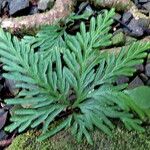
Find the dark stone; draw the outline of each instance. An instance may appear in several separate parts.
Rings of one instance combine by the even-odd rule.
[[[150,12],[150,2],[143,4],[143,7]]]
[[[38,5],[38,10],[44,11],[51,8],[53,6],[54,2],[54,0],[39,0]]]
[[[2,0],[2,4],[1,5],[3,10],[7,5],[8,4],[7,0]]]
[[[125,32],[126,32],[130,35],[137,37],[139,37],[143,35],[144,33],[143,29],[141,29],[143,28],[139,26],[138,21],[139,20],[136,20],[133,18],[128,25],[128,28],[132,31],[130,32],[129,30],[125,30]]]
[[[129,89],[131,89],[139,86],[143,86],[144,84],[142,80],[137,76],[135,76],[137,77],[133,79],[132,82],[129,83],[128,88]]]
[[[86,15],[85,19],[88,19],[93,13],[94,15],[94,11],[90,5],[88,5],[83,12],[83,14],[86,14],[85,17]]]
[[[7,138],[8,136],[5,131],[1,130],[0,133],[0,140],[3,140]]]
[[[140,12],[148,16],[149,15],[149,11],[145,9],[141,8],[143,9],[139,9],[139,13]]]
[[[85,9],[85,11],[89,12],[94,13],[94,11],[90,5],[88,5]]]
[[[140,78],[141,78],[143,82],[147,82],[148,81],[148,77],[143,73],[140,74]]]
[[[142,4],[137,4],[137,8],[140,9],[142,9]]]
[[[118,13],[116,13],[114,17],[114,19],[119,20],[121,19],[121,15]]]
[[[122,22],[127,23],[129,23],[133,17],[133,15],[129,12],[125,12],[122,17]]]
[[[142,64],[138,65],[135,66],[138,72],[143,72],[144,70],[144,65]]]
[[[32,6],[30,9],[29,14],[31,15],[35,14],[39,12],[38,9],[38,7],[36,6]]]
[[[19,90],[20,89],[16,88],[16,83],[18,83],[14,80],[5,79],[7,80],[5,80],[6,88],[7,86],[12,95],[14,95],[14,96],[18,94]]]
[[[149,28],[150,20],[148,19],[143,18],[139,18],[137,21],[139,26],[143,28],[144,29],[148,29]]]
[[[2,12],[4,7],[3,6],[4,2],[7,2],[4,0],[0,0],[0,15],[2,15]]]
[[[145,67],[145,73],[149,78],[150,76],[150,64],[147,64]]]
[[[148,86],[150,86],[150,80],[148,80],[146,84]]]
[[[124,84],[124,83],[128,83],[129,82],[129,78],[125,76],[122,76],[118,77],[118,78],[116,82],[117,85]]]
[[[9,13],[10,15],[14,15],[19,12],[28,8],[29,8],[29,0],[14,0],[10,1],[9,9]]]
[[[135,5],[137,5],[139,3],[138,0],[134,0]]]
[[[5,113],[4,109],[0,109],[0,116],[4,114]]]
[[[138,0],[139,3],[144,3],[148,2],[148,0]]]

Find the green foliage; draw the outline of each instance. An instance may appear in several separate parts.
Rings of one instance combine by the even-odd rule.
[[[149,112],[147,107],[147,111],[136,102],[137,107],[134,106],[135,103],[134,96],[130,96],[129,92],[124,92],[124,90],[127,85],[115,86],[113,84],[118,76],[123,75],[131,76],[135,71],[134,66],[143,62],[143,58],[147,55],[146,52],[150,47],[150,43],[143,43],[137,42],[131,45],[128,49],[124,48],[121,51],[118,55],[99,52],[99,48],[107,47],[111,44],[110,39],[112,35],[109,33],[110,27],[113,22],[114,11],[113,8],[110,12],[106,11],[95,18],[91,17],[89,29],[88,29],[83,21],[80,26],[80,31],[74,36],[65,33],[64,39],[58,33],[58,27],[53,26],[45,28],[35,37],[36,42],[25,42],[26,40],[19,41],[16,37],[12,37],[9,33],[5,32],[1,29],[0,34],[0,50],[1,60],[4,64],[3,68],[7,71],[3,75],[5,78],[12,79],[17,81],[16,87],[22,89],[20,93],[14,98],[6,100],[7,104],[18,106],[14,111],[11,118],[12,124],[7,127],[6,130],[11,131],[17,128],[20,133],[29,127],[34,128],[41,124],[43,125],[42,131],[42,135],[38,138],[40,141],[52,136],[62,130],[69,128],[78,141],[81,141],[84,136],[87,140],[91,145],[93,142],[90,134],[96,127],[111,136],[111,131],[114,127],[114,126],[111,120],[114,118],[120,119],[128,129],[134,129],[138,131],[143,131],[144,129],[140,126],[141,120],[134,118],[131,111],[136,112],[143,120]],[[49,127],[54,121],[58,122],[56,126],[49,129]],[[146,99],[142,102],[147,103],[149,99]],[[50,32],[55,28],[56,29],[51,35]],[[39,47],[39,52],[33,49]],[[62,46],[60,40],[64,43]],[[31,43],[36,43],[36,46]],[[146,90],[149,92],[150,88]]]

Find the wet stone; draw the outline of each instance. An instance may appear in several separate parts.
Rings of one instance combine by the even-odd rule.
[[[129,23],[133,17],[133,16],[130,12],[126,12],[123,14],[122,21],[122,22],[127,23]]]
[[[143,72],[144,70],[144,65],[142,64],[138,65],[135,66],[137,71],[139,72]]]
[[[19,12],[20,11],[21,11],[29,7],[29,0],[11,0],[9,6],[9,14],[12,15],[13,15]]]
[[[36,6],[32,6],[29,12],[30,16],[31,15],[38,13],[38,7]]]
[[[150,22],[150,20],[148,19],[143,18],[139,18],[137,22],[138,22],[138,25],[144,29],[145,29],[149,28]]]
[[[2,15],[2,12],[5,6],[5,4],[8,2],[5,0],[0,0],[0,15]]]
[[[129,83],[128,88],[129,89],[131,89],[139,86],[143,86],[144,84],[142,80],[137,76],[137,77],[132,80],[133,81]]]
[[[144,3],[148,2],[148,0],[138,0],[139,3]]]
[[[134,0],[135,5],[136,5],[140,2],[138,0]]]
[[[141,78],[143,82],[147,82],[148,81],[148,77],[143,73],[140,74],[140,78]]]
[[[150,64],[147,64],[145,67],[145,73],[149,78],[150,76]]]
[[[6,88],[7,86],[12,95],[14,95],[14,96],[18,94],[19,90],[20,89],[16,88],[16,81],[12,80],[10,80],[6,79],[5,84],[6,84]]]
[[[139,26],[138,21],[139,20],[132,19],[128,25],[128,26],[131,31],[130,33],[128,30],[128,34],[133,36],[138,37],[142,36],[144,33],[143,28]]]
[[[144,8],[150,12],[150,2],[146,3],[142,5]]]
[[[54,0],[39,0],[38,5],[38,10],[44,11],[52,7],[54,3]]]
[[[118,13],[116,13],[114,17],[114,19],[119,20],[121,19],[121,15]]]
[[[146,84],[148,86],[150,86],[150,80],[148,80]]]
[[[128,83],[129,82],[129,78],[125,76],[122,76],[118,77],[118,78],[116,82],[117,85],[124,84],[124,83]]]

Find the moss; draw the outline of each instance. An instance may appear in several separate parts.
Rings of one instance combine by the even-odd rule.
[[[146,150],[150,149],[150,127],[147,127],[145,133],[130,132],[124,129],[118,128],[117,130],[113,131],[113,137],[109,137],[104,134],[101,132],[95,132],[93,135],[94,141],[94,145],[92,146],[88,145],[86,141],[84,140],[81,145],[81,142],[80,144],[76,142],[72,136],[66,131],[67,132],[62,132],[58,134],[53,137],[42,142],[38,142],[36,141],[37,133],[33,131],[28,132],[24,134],[18,136],[14,139],[12,144],[6,149],[9,150],[132,150]]]

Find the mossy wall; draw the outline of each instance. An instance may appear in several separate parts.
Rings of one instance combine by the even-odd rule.
[[[62,132],[53,137],[42,142],[41,143],[36,141],[37,134],[33,131],[28,132],[24,134],[18,136],[14,139],[12,144],[6,149],[9,150],[150,150],[150,126],[146,128],[146,132],[144,133],[130,132],[124,129],[122,129],[118,128],[117,130],[113,131],[113,137],[109,137],[103,133],[101,132],[95,132],[93,135],[94,141],[94,145],[92,146],[88,145],[86,141],[85,142],[84,140],[82,144],[77,143],[71,135],[67,132]]]

